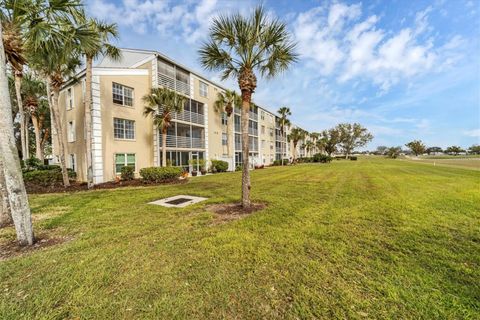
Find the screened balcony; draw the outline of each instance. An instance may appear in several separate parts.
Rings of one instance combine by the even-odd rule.
[[[158,80],[158,85],[165,87],[178,92],[186,96],[190,96],[190,75],[187,71],[180,68],[175,65],[163,60],[159,59],[157,64]]]
[[[174,122],[172,126],[167,130],[167,140],[166,142],[167,148],[192,149],[205,149],[205,132],[203,127],[197,127],[192,125],[188,125]],[[161,148],[162,142],[162,135],[160,132],[159,137],[159,145]]]
[[[197,124],[204,125],[205,121],[204,108],[204,104],[192,99],[188,99],[185,104],[183,111],[179,113],[175,112],[171,114],[173,120],[178,120]],[[160,108],[160,113],[164,109]]]

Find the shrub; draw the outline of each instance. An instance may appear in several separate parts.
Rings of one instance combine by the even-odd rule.
[[[27,169],[35,169],[39,168],[42,164],[41,160],[33,156],[32,156],[25,161],[25,165]]]
[[[328,163],[332,161],[332,157],[329,156],[324,154],[323,154],[318,153],[313,156],[313,162],[326,163]]]
[[[357,160],[357,156],[352,156],[351,155],[350,160],[355,161]]]
[[[274,160],[273,165],[274,166],[280,166],[281,164],[281,160]],[[289,160],[287,159],[283,159],[283,163],[284,165],[288,165],[289,164]]]
[[[179,167],[148,167],[146,168],[142,168],[139,173],[143,180],[149,182],[162,182],[179,178],[184,170]]]
[[[121,168],[121,179],[124,180],[133,180],[135,175],[134,172],[135,168],[132,166],[125,166]]]
[[[37,167],[37,170],[55,170],[53,169],[61,170],[61,167],[58,165],[41,165]]]
[[[52,186],[59,185],[63,184],[63,181],[61,169],[59,168],[55,168],[48,170],[37,170],[25,172],[23,175],[25,182],[39,185],[44,186]],[[68,168],[68,175],[71,181],[76,178],[76,173],[72,170]]]
[[[211,168],[212,172],[226,172],[228,169],[228,162],[220,160],[211,160]]]
[[[335,156],[336,161],[337,160],[346,159],[346,156],[344,155],[342,156]]]

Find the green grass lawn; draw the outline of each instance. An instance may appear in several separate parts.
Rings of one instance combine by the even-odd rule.
[[[480,158],[477,154],[476,157],[452,157],[454,156],[448,157],[423,157],[415,159],[411,159],[405,158],[409,161],[413,161],[427,164],[432,165],[446,166],[453,167],[466,168],[476,170],[480,170]]]
[[[130,319],[204,319],[208,318],[249,319],[268,318],[295,319],[318,318],[480,319],[480,171],[424,165],[405,161],[363,158],[358,161],[336,161],[326,165],[316,164],[269,168],[252,172],[252,196],[255,201],[267,203],[268,207],[240,220],[218,223],[214,214],[204,208],[210,204],[237,201],[240,195],[240,172],[193,178],[188,184],[98,191],[64,194],[31,196],[36,233],[73,236],[71,241],[22,256],[0,262],[0,319],[61,319],[65,318]],[[186,194],[209,197],[208,202],[181,209],[163,208],[145,203],[175,194]],[[13,238],[13,230],[1,230],[0,242]]]

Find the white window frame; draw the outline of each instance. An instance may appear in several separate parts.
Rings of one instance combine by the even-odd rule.
[[[115,140],[134,141],[136,140],[136,121],[134,120],[126,119],[122,118],[118,118],[114,117],[113,120],[113,128],[114,138]],[[129,121],[133,122],[133,138],[127,138],[126,135],[126,128],[125,124],[124,127],[123,138],[116,137],[115,134],[115,119],[125,121]]]
[[[120,105],[120,106],[133,108],[134,106],[134,100],[135,98],[134,93],[135,91],[133,87],[131,87],[121,84],[117,82],[112,82],[112,102],[116,105]],[[115,101],[114,102],[113,93],[114,95],[113,89],[114,85],[122,86],[121,87],[122,93],[121,91],[122,102],[121,104]],[[131,89],[132,96],[131,97],[132,101],[132,105],[125,104],[125,88]]]
[[[68,121],[67,125],[68,133],[67,131],[67,136],[68,142],[75,142],[76,140],[76,135],[75,120],[70,120],[72,121]]]
[[[72,110],[75,106],[74,101],[74,88],[75,87],[71,86],[65,90],[65,96],[66,110]],[[70,91],[70,95],[69,97],[69,93]]]
[[[135,162],[134,167],[135,165],[134,172],[137,173],[137,167],[138,169],[137,162],[136,153],[132,152],[115,152],[113,156],[114,159],[113,160],[114,172],[117,176],[121,174],[121,170],[120,172],[117,172],[116,164],[117,166],[116,160],[116,156],[119,155],[124,155],[125,157],[124,167],[128,165],[128,160],[127,162],[128,156],[129,154],[133,154],[135,158]]]
[[[199,95],[202,97],[207,97],[208,95],[208,89],[209,85],[206,83],[200,80],[199,81]]]

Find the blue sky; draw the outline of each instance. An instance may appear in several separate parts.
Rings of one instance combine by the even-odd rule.
[[[298,44],[299,61],[288,72],[273,80],[260,80],[253,98],[257,103],[274,112],[281,106],[289,106],[293,112],[292,121],[310,131],[321,131],[342,122],[360,122],[376,136],[368,147],[372,149],[379,145],[402,145],[413,139],[420,139],[430,146],[442,146],[459,145],[467,147],[480,141],[480,0],[422,1],[302,1],[280,0],[265,1],[201,0],[168,1],[164,0],[86,0],[89,12],[98,18],[119,24],[120,33],[119,46],[130,48],[155,49],[219,82],[218,74],[205,72],[199,64],[197,50],[207,35],[210,20],[218,14],[239,11],[246,14],[257,4],[263,3],[269,13],[284,20]],[[226,87],[236,88],[236,80],[223,82]]]

